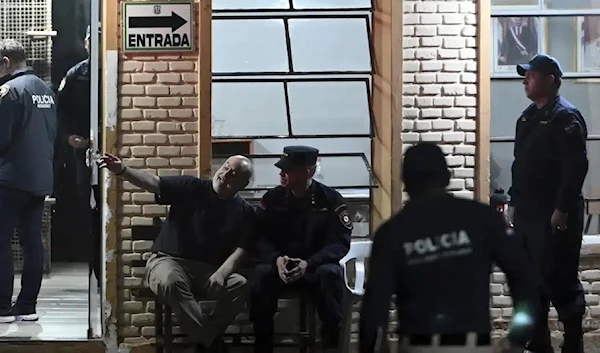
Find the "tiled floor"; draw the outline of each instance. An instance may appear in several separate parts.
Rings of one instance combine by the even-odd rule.
[[[44,278],[38,301],[37,312],[40,317],[39,321],[27,323],[22,322],[9,324],[0,324],[0,340],[87,340],[89,323],[88,312],[88,269],[87,264],[53,264],[50,276]],[[93,312],[92,324],[95,334],[100,332],[100,299],[95,278],[90,291],[95,294],[91,297]],[[16,277],[15,282],[15,297],[20,292],[20,277]]]

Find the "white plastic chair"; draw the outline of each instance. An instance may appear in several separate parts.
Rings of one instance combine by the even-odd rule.
[[[353,307],[363,296],[365,292],[366,273],[365,272],[365,262],[370,256],[372,245],[372,241],[368,240],[352,242],[348,253],[339,262],[343,269],[345,283],[347,291],[344,297],[343,306],[344,314],[343,312],[342,325],[340,335],[340,341],[338,345],[338,353],[348,353],[349,351],[351,330],[352,326],[352,315]],[[354,286],[351,287],[349,279],[349,263],[354,259],[354,269],[355,275]]]

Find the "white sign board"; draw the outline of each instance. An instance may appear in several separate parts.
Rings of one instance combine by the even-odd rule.
[[[193,51],[195,38],[193,17],[194,13],[193,3],[189,2],[123,2],[124,52],[186,52]]]

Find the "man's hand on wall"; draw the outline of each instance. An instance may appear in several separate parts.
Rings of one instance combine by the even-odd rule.
[[[121,160],[117,157],[109,153],[105,153],[97,162],[99,168],[105,168],[115,174],[119,175],[123,173],[126,167]]]

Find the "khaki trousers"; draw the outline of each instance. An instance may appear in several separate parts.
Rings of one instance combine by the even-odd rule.
[[[211,295],[206,292],[205,286],[208,279],[218,267],[214,265],[201,262],[174,257],[161,253],[155,253],[148,259],[146,267],[146,280],[149,288],[157,295],[158,299],[170,306],[176,316],[182,331],[188,335],[191,340],[206,347],[210,346],[214,340],[222,335],[228,326],[232,324],[238,314],[244,310],[246,298],[246,280],[243,276],[234,273],[227,278],[222,290]],[[201,309],[198,299],[203,300],[216,300],[216,306],[213,312],[207,316]]]
[[[476,346],[477,334],[469,333],[467,336],[467,343],[463,346],[439,346],[439,335],[433,335],[433,341],[431,345],[427,346],[410,346],[408,338],[401,338],[399,342],[399,353],[494,353],[493,345],[485,346]]]

